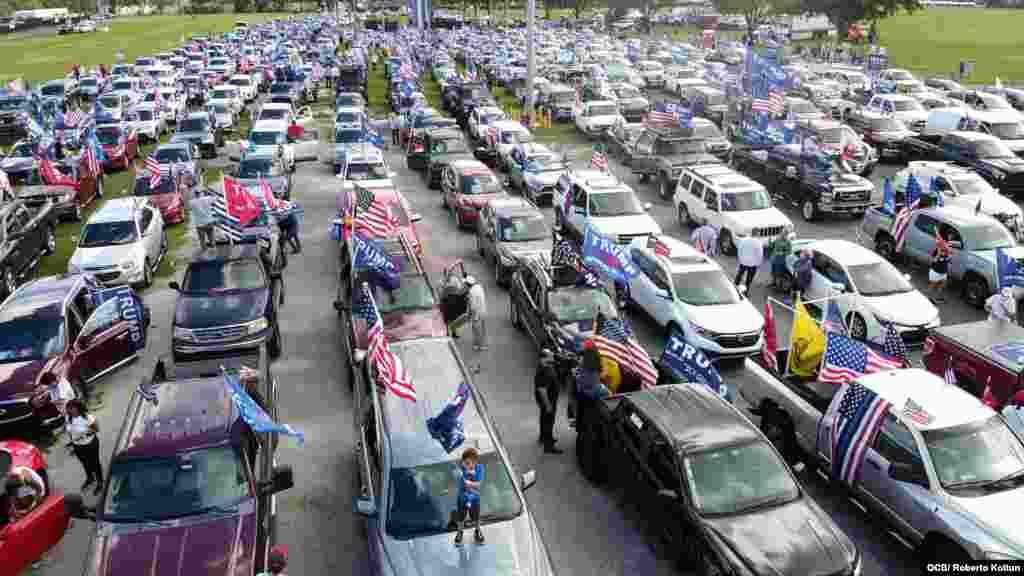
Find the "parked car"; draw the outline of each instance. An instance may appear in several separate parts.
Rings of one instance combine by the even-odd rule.
[[[594,169],[572,171],[562,175],[557,184],[553,202],[555,214],[555,229],[582,245],[586,230],[590,225],[601,235],[624,246],[637,241],[645,243],[649,236],[661,234],[661,228],[649,213],[651,203],[641,203],[634,190],[613,175]]]
[[[132,113],[135,117],[129,122],[140,139],[151,142],[157,142],[167,133],[168,129],[163,115],[156,109],[155,105],[148,103],[144,103],[136,106]]]
[[[477,160],[459,160],[449,164],[442,173],[441,180],[442,206],[453,213],[457,226],[463,228],[475,225],[480,210],[487,201],[495,198],[508,196],[500,182],[487,166]]]
[[[134,128],[128,123],[108,124],[97,126],[95,131],[96,137],[102,148],[106,160],[103,165],[104,170],[127,169],[138,156],[139,150],[138,135]]]
[[[167,252],[167,240],[163,217],[158,209],[145,198],[139,197],[112,198],[92,215],[83,227],[75,250],[68,263],[68,272],[93,274],[101,284],[108,286],[128,284],[145,288],[151,284],[153,276]]]
[[[483,205],[477,224],[476,236],[478,253],[486,261],[491,262],[494,268],[496,283],[500,286],[505,286],[520,260],[525,258],[550,256],[552,243],[552,233],[545,221],[543,214],[536,205],[524,198],[509,197],[493,199]]]
[[[186,210],[186,203],[185,199],[190,187],[182,170],[173,170],[170,172],[162,175],[156,186],[152,186],[151,177],[147,174],[140,174],[136,176],[132,190],[132,196],[148,199],[151,206],[159,210],[165,224],[179,224],[185,222]]]
[[[1013,345],[1008,343],[1024,341],[1024,328],[1011,323],[999,323],[982,320],[952,325],[939,326],[930,330],[923,347],[923,365],[928,371],[944,378],[947,372],[952,371],[956,385],[981,399],[987,387],[993,398],[1004,405],[1024,388],[1024,367],[1015,355],[1005,350]]]
[[[0,205],[0,281],[0,299],[5,298],[14,292],[20,282],[28,278],[38,265],[44,255],[54,254],[57,248],[55,231],[57,220],[52,203],[47,202],[37,208],[30,208],[23,200],[11,200]]]
[[[619,121],[626,121],[621,115],[615,102],[594,100],[587,102],[578,103],[574,109],[574,120],[578,131],[587,137],[592,138],[598,137]]]
[[[36,209],[51,202],[54,218],[81,221],[83,209],[96,199],[102,197],[104,190],[104,178],[102,174],[98,179],[83,172],[77,158],[66,156],[64,161],[52,163],[53,168],[67,177],[70,181],[59,184],[49,184],[40,171],[37,162],[30,170],[16,174],[11,180],[16,186],[15,195],[31,208]]]
[[[203,186],[205,181],[204,171],[200,161],[200,152],[198,146],[183,142],[161,144],[152,152],[152,156],[162,165],[171,165],[182,172],[190,191],[194,192]]]
[[[259,191],[260,177],[269,185],[275,198],[290,199],[292,190],[292,172],[287,169],[281,158],[270,154],[261,155],[255,154],[248,154],[235,166],[229,167],[226,173],[235,178],[244,186],[254,193],[257,198],[263,198],[263,194]]]
[[[615,158],[620,158],[623,165],[629,166],[629,157],[637,139],[640,135],[644,133],[645,127],[644,123],[629,123],[624,120],[613,124],[604,134],[604,138],[608,155]]]
[[[535,145],[527,144],[512,152],[512,162],[509,167],[509,186],[511,190],[516,191],[535,205],[552,204],[557,183],[561,176],[571,170],[571,166],[565,158],[561,158],[544,148],[526,153],[527,148]]]
[[[223,132],[212,124],[208,112],[192,112],[178,122],[175,133],[171,138],[171,143],[186,143],[196,145],[202,153],[202,157],[209,159],[216,158],[218,148],[224,144],[224,137]]]

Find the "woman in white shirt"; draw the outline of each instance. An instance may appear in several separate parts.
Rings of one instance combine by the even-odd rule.
[[[88,477],[82,486],[82,490],[95,483],[94,493],[98,494],[102,491],[103,481],[103,473],[99,455],[98,424],[94,416],[86,412],[84,405],[80,400],[76,399],[67,402],[66,413],[67,422],[66,429],[70,439],[69,447],[82,464]]]

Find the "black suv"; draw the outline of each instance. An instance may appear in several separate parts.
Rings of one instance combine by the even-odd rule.
[[[265,343],[271,356],[276,358],[281,353],[281,339],[278,318],[279,307],[283,302],[283,282],[279,267],[272,262],[269,253],[258,244],[224,245],[209,248],[196,254],[184,273],[182,285],[172,281],[169,286],[178,292],[173,324],[172,348],[175,361],[238,350],[255,348]]]

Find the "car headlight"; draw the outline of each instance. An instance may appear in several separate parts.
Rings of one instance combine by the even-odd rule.
[[[185,328],[177,327],[173,327],[173,338],[179,340],[194,341],[195,339],[191,330]]]
[[[121,263],[121,267],[125,270],[129,270],[129,271],[134,269],[136,265],[134,261],[125,261]]]
[[[1003,172],[999,170],[993,170],[993,177],[999,180],[1001,180],[1005,178],[1006,174]]]
[[[253,334],[261,332],[269,327],[269,321],[265,318],[261,318],[250,322],[246,324],[247,332],[249,334]]]

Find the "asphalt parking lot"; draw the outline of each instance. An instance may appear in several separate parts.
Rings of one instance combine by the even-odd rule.
[[[337,182],[326,165],[301,164],[294,179],[294,197],[306,208],[301,230],[304,252],[290,259],[285,275],[286,299],[282,320],[283,354],[273,367],[280,384],[280,419],[306,432],[304,446],[283,438],[278,453],[279,462],[295,467],[295,486],[278,498],[278,541],[291,547],[289,574],[368,574],[366,545],[360,523],[351,511],[356,488],[351,402],[337,316],[331,305],[337,290],[337,247],[327,234],[335,214]],[[403,157],[393,149],[387,153],[402,191],[423,217],[418,230],[425,242],[426,266],[436,281],[442,268],[460,259],[485,284],[492,352],[476,380],[518,471],[537,470],[538,484],[526,495],[560,574],[678,574],[649,543],[642,520],[630,511],[619,496],[593,487],[576,471],[573,436],[560,409],[556,432],[566,453],[560,456],[544,455],[536,442],[537,422],[531,382],[537,354],[530,342],[509,324],[507,293],[494,284],[492,269],[477,257],[473,236],[456,230],[453,219],[442,210],[439,193],[427,189],[419,175],[406,169]],[[96,385],[103,457],[106,462],[132,392],[150,372],[158,356],[168,351],[175,293],[162,284],[144,294],[154,318],[145,357]],[[918,573],[918,563],[905,548],[811,471],[800,475],[808,491],[864,551],[864,576]],[[62,542],[30,573],[49,576],[79,574],[87,561],[90,522],[76,520]],[[641,183],[614,161],[613,169],[636,190],[642,200],[653,203],[652,214],[666,233],[688,238],[689,234],[678,226],[672,206],[658,198],[652,186]],[[847,218],[806,224],[792,206],[781,207],[795,223],[799,237],[856,239],[856,221]],[[84,479],[80,464],[65,451],[60,438],[50,452],[50,479],[64,490],[75,491]],[[985,315],[952,296],[942,308],[943,322],[951,324],[980,319]],[[661,354],[661,331],[641,316],[632,319],[641,340],[653,357]],[[767,271],[763,269],[750,296],[760,309],[767,294]],[[871,177],[880,191],[882,177],[895,173],[897,167],[881,166]],[[574,164],[583,167],[589,163],[589,146],[581,145]],[[923,270],[912,270],[915,285],[924,288]],[[721,258],[722,265],[731,272],[735,266],[733,258]],[[732,371],[722,375],[729,383]]]

